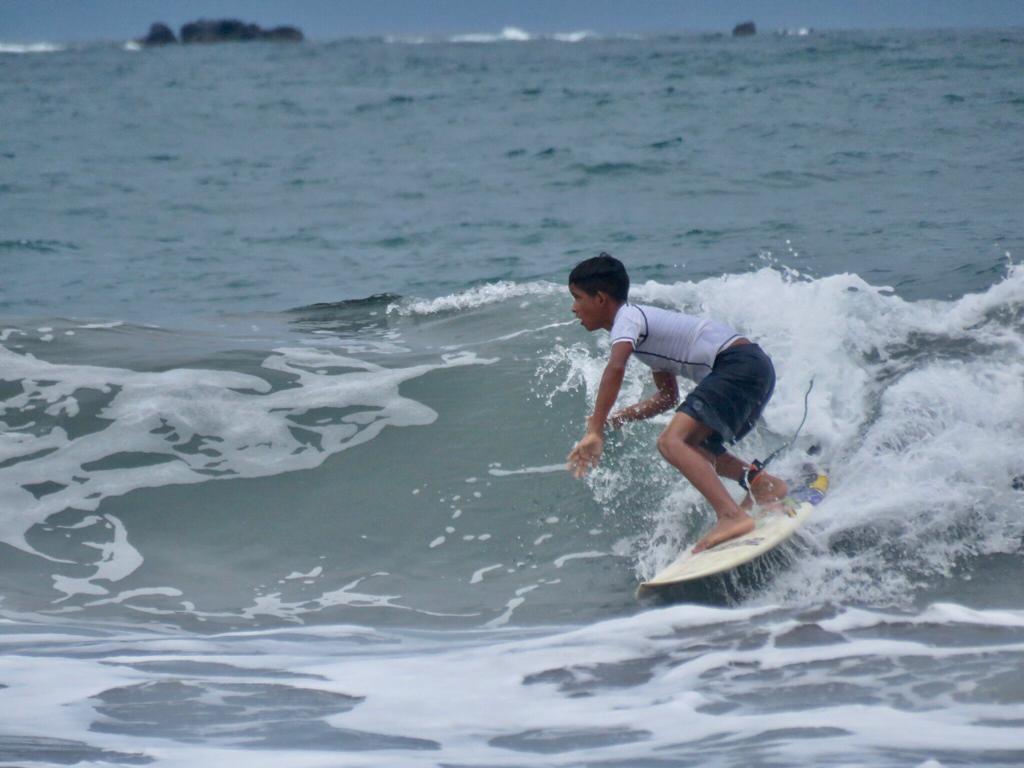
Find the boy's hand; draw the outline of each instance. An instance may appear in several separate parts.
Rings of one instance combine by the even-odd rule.
[[[576,445],[567,457],[567,469],[577,478],[583,477],[589,469],[596,467],[603,451],[604,439],[600,434],[589,432]]]

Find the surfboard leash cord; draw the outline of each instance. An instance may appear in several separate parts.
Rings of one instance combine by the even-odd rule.
[[[750,483],[781,453],[793,445],[805,424],[808,413],[809,397],[814,385],[814,377],[811,377],[804,399],[804,406],[802,419],[792,437],[783,445],[773,451],[763,460],[754,460],[748,467],[739,483],[743,489],[749,491]]]

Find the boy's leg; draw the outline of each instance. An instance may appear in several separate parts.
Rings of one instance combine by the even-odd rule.
[[[677,412],[658,440],[658,448],[666,460],[678,469],[695,488],[705,496],[714,509],[717,517],[717,523],[696,545],[692,551],[697,552],[749,532],[755,528],[754,520],[736,504],[719,479],[713,457],[699,446],[713,433],[712,429],[685,413]]]
[[[739,506],[745,511],[750,509],[754,501],[761,505],[771,503],[783,499],[788,492],[788,486],[784,481],[762,470],[749,483],[750,487],[747,494]],[[744,479],[752,466],[730,453],[726,452],[716,457],[715,466],[718,475],[739,482]]]

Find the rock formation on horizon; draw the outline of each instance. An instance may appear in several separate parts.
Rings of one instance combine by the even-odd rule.
[[[261,40],[290,41],[302,41],[303,33],[295,27],[281,26],[266,31],[255,24],[249,24],[233,19],[211,20],[202,19],[182,26],[180,35],[183,43],[208,43],[215,42]]]
[[[182,25],[180,32],[180,41],[185,44],[202,43],[212,43],[256,40],[286,42],[300,42],[304,40],[303,31],[291,26],[280,26],[266,30],[255,24],[246,23],[236,19],[227,19],[211,20],[201,19]],[[160,45],[178,42],[178,39],[166,24],[156,23],[151,26],[149,35],[140,42],[144,45]]]
[[[166,25],[162,23],[155,23],[151,25],[148,35],[140,41],[144,45],[161,45],[177,43],[178,41],[173,31]]]
[[[732,34],[735,37],[750,36],[756,35],[756,24],[752,21],[747,21],[736,25],[733,29]]]

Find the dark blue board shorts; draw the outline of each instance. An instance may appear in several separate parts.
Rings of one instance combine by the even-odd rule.
[[[717,456],[727,451],[725,444],[737,442],[752,429],[772,395],[776,379],[773,365],[767,354],[755,343],[730,346],[717,355],[710,373],[689,393],[677,410],[690,416],[715,431],[700,446]]]

